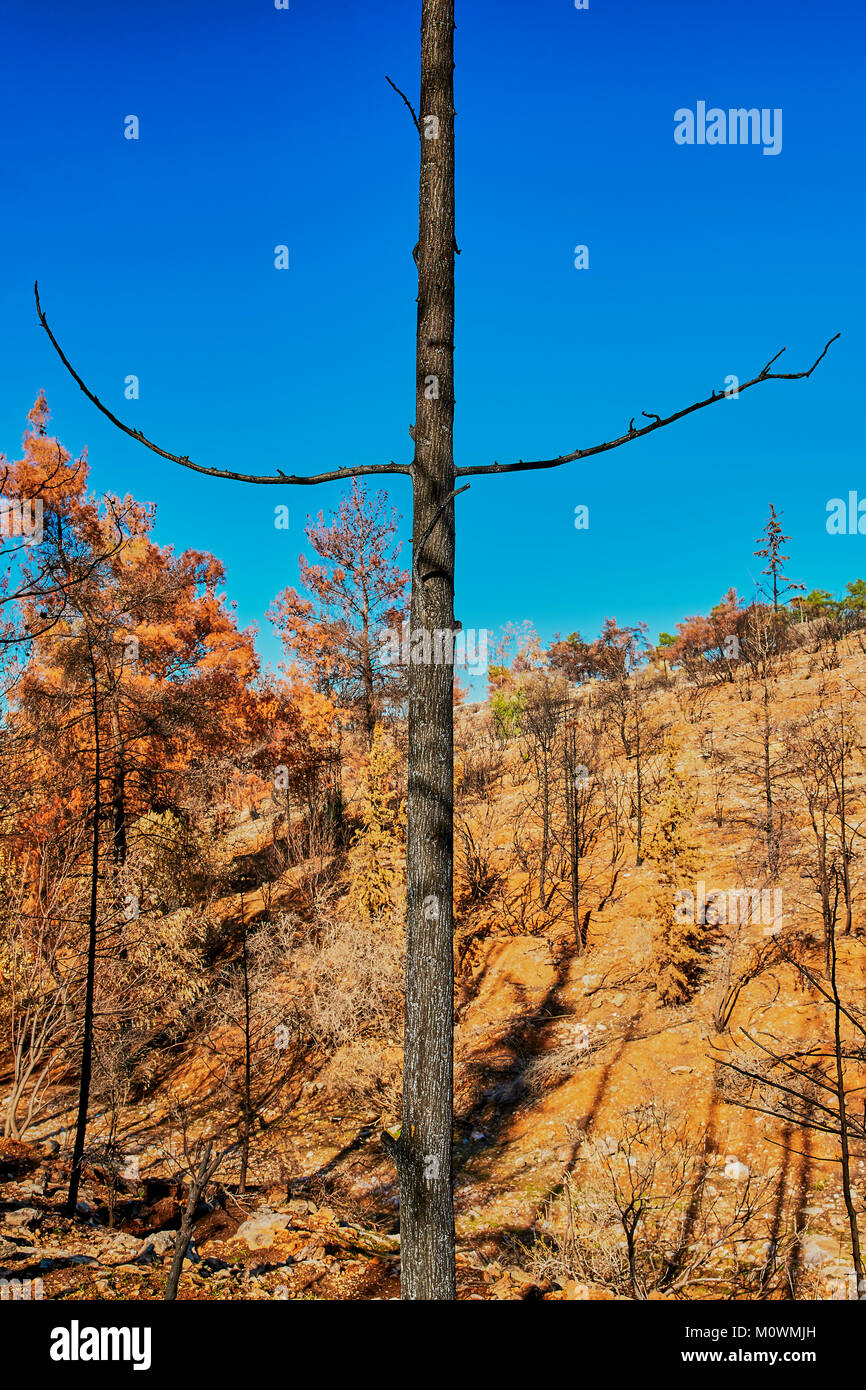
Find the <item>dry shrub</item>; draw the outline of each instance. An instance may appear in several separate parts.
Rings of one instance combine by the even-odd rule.
[[[710,1168],[707,1156],[707,1133],[671,1116],[653,1099],[624,1113],[617,1135],[583,1140],[575,1171],[564,1176],[561,1194],[549,1203],[531,1259],[538,1277],[600,1284],[622,1295],[640,1299],[657,1290],[671,1297],[746,1296],[762,1286],[768,1251],[766,1215],[775,1179],[748,1174],[737,1183]]]
[[[455,969],[458,976],[466,976],[478,962],[478,950],[482,941],[499,928],[501,916],[501,882],[499,870],[494,861],[496,853],[493,840],[493,807],[487,803],[476,817],[474,826],[462,815],[455,823]]]
[[[327,1091],[347,1101],[360,1103],[375,1101],[382,1114],[391,1119],[399,1115],[402,1089],[401,1048],[368,1039],[360,1042],[343,1046],[332,1056],[322,1069],[320,1077]]]
[[[399,1070],[404,959],[402,941],[392,932],[326,919],[309,931],[296,950],[296,960],[302,979],[302,992],[296,999],[306,1030],[327,1058],[318,1076],[329,1089],[347,1098],[385,1097],[390,1104],[399,1089]]]
[[[500,788],[505,766],[503,746],[489,727],[478,728],[474,726],[469,731],[465,746],[459,748],[455,769],[455,790],[460,800],[480,800],[486,802],[492,800]]]
[[[739,924],[734,923],[716,955],[716,966],[714,974],[712,1003],[713,1011],[713,1023],[716,1033],[721,1034],[726,1032],[741,992],[750,982],[762,974],[771,956],[772,948],[766,941],[756,943],[749,941]]]
[[[480,827],[473,828],[464,818],[456,823],[455,885],[458,910],[465,912],[487,907],[499,886],[500,874],[494,863],[495,848],[493,842],[492,815],[481,818]]]
[[[534,1097],[540,1096],[547,1090],[563,1083],[591,1059],[598,1047],[609,1041],[607,1034],[601,1039],[584,1026],[577,1030],[575,1036],[532,1059],[523,1073],[522,1080],[527,1094]]]

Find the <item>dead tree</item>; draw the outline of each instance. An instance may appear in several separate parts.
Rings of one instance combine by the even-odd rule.
[[[353,464],[316,475],[254,475],[197,464],[188,457],[165,449],[120,420],[88,387],[66,357],[49,326],[35,289],[38,317],[64,365],[91,402],[123,432],[163,458],[206,475],[261,485],[304,486],[371,474],[409,477],[413,488],[411,628],[452,632],[454,628],[455,497],[469,486],[463,478],[555,468],[619,448],[727,398],[724,388],[665,417],[641,411],[645,423],[635,427],[635,419],[616,437],[549,458],[456,467],[453,452],[455,280],[454,0],[422,0],[420,110],[417,114],[404,96],[420,138],[419,232],[414,254],[418,272],[414,456],[410,463]],[[383,1140],[395,1160],[400,1180],[402,1294],[408,1299],[454,1299],[455,1271],[451,1151],[453,1086],[453,670],[449,662],[410,663],[408,699],[409,745],[407,828],[407,898],[403,1116],[400,1141]],[[808,369],[787,374],[772,370],[783,348],[754,377],[740,384],[739,394],[767,381],[808,379],[828,351],[832,338]]]
[[[586,948],[592,907],[587,902],[594,878],[590,857],[604,832],[610,831],[611,855],[616,857],[615,826],[611,825],[608,813],[608,799],[600,768],[600,749],[598,739],[581,733],[575,720],[571,720],[564,731],[562,750],[562,770],[564,785],[566,850],[569,872],[571,912],[577,953],[582,956]]]
[[[547,913],[558,887],[558,875],[551,873],[551,860],[556,848],[553,821],[557,776],[556,760],[561,723],[567,708],[567,688],[564,678],[556,674],[552,676],[546,673],[532,673],[524,685],[525,707],[521,715],[521,731],[527,761],[535,773],[527,803],[538,831],[537,855],[537,904],[542,914]]]
[[[283,957],[283,944],[279,932],[272,932],[267,924],[253,933],[244,920],[243,894],[241,900],[240,948],[237,957],[219,973],[217,987],[201,1006],[206,1027],[202,1039],[206,1051],[208,1072],[213,1083],[218,1104],[226,1104],[238,1138],[239,1165],[238,1192],[246,1193],[253,1132],[267,1129],[267,1113],[279,1103],[287,1111],[297,1098],[296,1092],[288,1093],[303,1058],[306,1040],[296,1014],[280,990],[279,973]]]
[[[781,1118],[801,1129],[827,1135],[837,1144],[844,1202],[848,1220],[853,1264],[859,1297],[866,1297],[866,1286],[858,1222],[851,1182],[851,1145],[866,1145],[866,1112],[862,1112],[862,1075],[866,1038],[866,1017],[858,1001],[843,998],[838,983],[836,930],[830,927],[829,962],[823,975],[809,964],[803,951],[796,955],[774,938],[773,945],[779,959],[791,966],[816,991],[816,1003],[828,1004],[832,1013],[832,1039],[815,1029],[816,1037],[806,1043],[778,1038],[769,1044],[743,1028],[739,1031],[751,1047],[735,1061],[717,1054],[716,1059],[721,1075],[734,1082],[730,1097],[733,1103],[760,1114]]]
[[[844,708],[840,705],[838,715],[822,706],[811,712],[794,727],[785,746],[790,779],[808,814],[814,851],[802,856],[803,872],[820,896],[826,971],[830,969],[831,940],[842,908],[844,936],[852,932],[854,888],[851,865],[855,855],[854,842],[862,837],[862,823],[853,825],[851,818],[859,796],[851,784],[851,764],[855,748],[853,730],[846,722]]]
[[[193,1139],[189,1132],[189,1116],[186,1108],[178,1103],[174,1116],[180,1126],[182,1147],[181,1174],[188,1178],[189,1184],[187,1199],[176,1240],[174,1253],[166,1284],[164,1301],[176,1300],[181,1272],[193,1234],[195,1214],[208,1184],[212,1182],[226,1158],[235,1151],[236,1145],[215,1149],[215,1138],[210,1134]]]
[[[637,670],[624,670],[601,687],[602,713],[618,737],[624,756],[634,766],[634,790],[631,798],[636,824],[636,865],[643,864],[642,851],[646,795],[647,764],[662,752],[668,726],[659,718],[654,705],[654,688]]]
[[[74,1038],[75,966],[76,944],[69,904],[81,891],[79,862],[87,847],[87,827],[82,821],[66,834],[54,834],[27,856],[18,876],[0,885],[0,948],[3,954],[2,1004],[6,1035],[3,1042],[4,1068],[9,1088],[0,1105],[3,1138],[23,1139],[28,1129],[43,1118],[51,1103],[49,1091],[58,1073],[62,1071]]]
[[[782,858],[782,839],[785,826],[785,809],[782,798],[781,774],[784,766],[779,722],[774,714],[779,652],[779,623],[772,609],[754,604],[744,618],[743,665],[760,686],[760,708],[755,710],[750,726],[742,729],[738,736],[741,765],[754,793],[758,787],[759,808],[755,809],[756,829],[763,842],[763,852],[768,874],[773,881],[778,877]]]
[[[94,1004],[97,946],[98,942],[98,891],[99,887],[101,792],[100,768],[99,691],[93,645],[88,634],[87,638],[89,663],[92,679],[92,698],[94,754],[92,830],[92,846],[88,927],[87,963],[84,1006],[82,1048],[76,1128],[71,1165],[69,1186],[64,1210],[67,1215],[75,1217],[84,1156],[93,1052]]]

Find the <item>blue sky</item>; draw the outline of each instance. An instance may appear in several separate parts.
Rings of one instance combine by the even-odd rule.
[[[620,434],[641,410],[666,414],[722,385],[729,374],[749,378],[784,344],[789,371],[807,366],[834,332],[843,334],[810,382],[767,384],[613,453],[547,473],[474,480],[458,504],[457,615],[468,628],[532,619],[546,638],[556,629],[594,635],[607,614],[657,631],[713,604],[731,583],[746,592],[760,566],[751,556],[771,500],[783,511],[795,578],[835,591],[866,570],[866,536],[828,536],[826,501],[866,487],[858,403],[864,374],[863,14],[850,0],[731,0],[724,4],[595,0],[582,12],[569,0],[457,0],[458,278],[456,455],[459,465],[553,455]],[[92,485],[156,502],[158,540],[211,550],[225,561],[242,622],[260,621],[264,656],[278,654],[262,616],[277,591],[296,580],[305,514],[336,504],[341,486],[281,490],[203,479],[163,461],[114,431],[68,379],[36,321],[31,286],[37,276],[51,326],[88,383],[116,412],[169,449],[214,467],[301,472],[411,457],[418,145],[409,115],[383,78],[417,94],[420,3],[292,0],[288,13],[263,0],[150,0],[147,6],[5,0],[0,51],[0,164],[5,214],[0,222],[0,448],[15,456],[30,403],[45,388],[60,439],[73,451],[89,446]],[[783,152],[674,144],[674,111],[697,104],[783,109]],[[404,516],[411,505],[407,479],[393,479],[388,490]],[[290,531],[274,530],[273,508],[290,505]],[[274,269],[274,245],[290,246],[291,269]],[[590,506],[589,530],[574,530],[575,505]],[[140,117],[140,140],[123,139],[126,115]],[[127,375],[140,377],[140,400],[123,400]],[[590,269],[573,268],[575,245],[589,246]]]

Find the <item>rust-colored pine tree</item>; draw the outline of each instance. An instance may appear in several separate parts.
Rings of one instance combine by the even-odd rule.
[[[251,634],[240,634],[218,588],[225,575],[212,556],[189,552],[179,557],[149,540],[153,511],[128,498],[97,501],[86,494],[87,469],[82,459],[74,469],[61,446],[46,435],[47,407],[42,396],[31,413],[24,457],[9,469],[14,488],[40,497],[49,479],[41,531],[22,562],[17,601],[26,635],[19,676],[9,695],[7,724],[17,736],[32,779],[29,804],[18,825],[18,846],[64,835],[77,820],[88,824],[88,891],[78,1108],[67,1209],[75,1213],[84,1155],[93,1061],[98,961],[110,956],[126,959],[138,905],[128,915],[124,879],[130,824],[157,801],[170,805],[174,783],[194,756],[205,756],[231,735],[237,720],[232,712],[256,669]]]
[[[286,651],[296,655],[320,691],[334,698],[341,707],[356,711],[368,749],[372,746],[375,725],[390,694],[395,694],[400,670],[380,658],[389,648],[382,640],[387,631],[401,630],[407,611],[406,592],[410,576],[397,565],[401,544],[395,540],[398,519],[395,511],[388,515],[386,494],[370,495],[356,477],[331,520],[326,521],[321,511],[305,532],[321,564],[310,564],[303,555],[299,557],[301,583],[313,599],[305,599],[291,586],[278,596],[269,614],[280,632]]]

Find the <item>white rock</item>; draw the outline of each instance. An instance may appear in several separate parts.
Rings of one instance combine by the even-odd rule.
[[[42,1213],[35,1208],[27,1207],[22,1207],[18,1209],[10,1211],[5,1214],[5,1224],[10,1227],[32,1229],[36,1226],[41,1218]]]
[[[238,1229],[232,1240],[244,1242],[249,1249],[267,1248],[273,1244],[275,1238],[291,1224],[291,1217],[286,1214],[263,1212],[244,1222]]]
[[[807,1265],[814,1266],[836,1263],[840,1256],[840,1242],[838,1238],[822,1235],[810,1235],[805,1238],[802,1248],[804,1261]]]
[[[749,1177],[750,1173],[748,1166],[739,1161],[735,1156],[728,1155],[726,1159],[724,1171],[724,1176],[735,1181],[744,1181]]]

